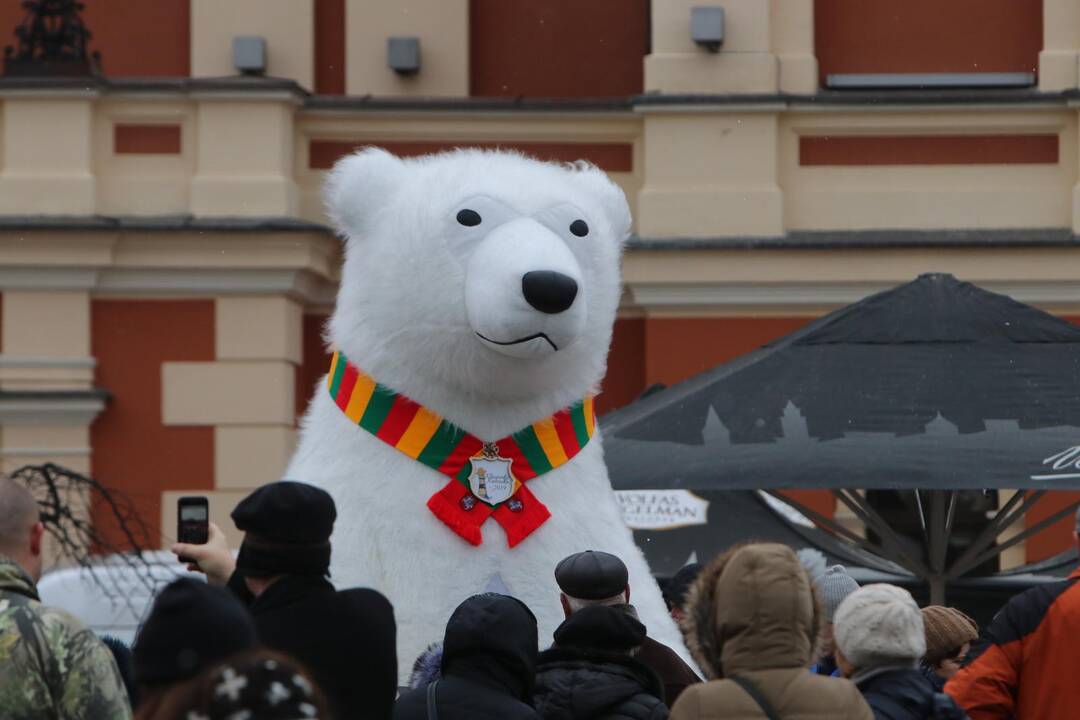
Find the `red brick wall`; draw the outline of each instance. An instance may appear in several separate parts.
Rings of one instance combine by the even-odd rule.
[[[147,77],[188,76],[190,72],[190,0],[85,0],[82,18],[92,34],[89,44],[90,51],[100,51],[103,73],[112,77]],[[0,48],[18,43],[13,30],[26,15],[21,0],[0,0]]]
[[[171,539],[176,528],[160,528],[162,490],[208,490],[214,487],[214,448],[212,427],[167,427],[162,424],[162,363],[169,361],[211,361],[215,359],[215,313],[213,300],[93,300],[91,306],[91,350],[97,361],[95,384],[111,392],[113,397],[91,428],[92,459],[91,472],[96,479],[130,497],[156,540],[160,532]],[[95,506],[95,520],[112,542],[121,542],[108,514]]]
[[[815,43],[822,85],[830,73],[1027,72],[1036,72],[1042,44],[1042,0],[832,0],[815,0]]]
[[[314,56],[315,92],[321,94],[341,95],[345,93],[346,81],[345,61],[346,55],[345,16],[345,0],[314,0]]]
[[[589,97],[633,95],[643,91],[643,58],[648,49],[649,3],[645,0],[498,0],[470,0],[470,93],[475,96]]]

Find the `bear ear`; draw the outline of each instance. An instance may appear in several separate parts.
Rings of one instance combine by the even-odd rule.
[[[628,202],[622,189],[601,170],[592,164],[584,162],[577,162],[575,166],[577,180],[603,209],[620,243],[624,242],[629,234],[631,225],[631,217]]]
[[[336,163],[328,175],[324,187],[323,196],[328,216],[339,231],[346,235],[358,234],[372,215],[379,211],[402,185],[406,169],[405,165],[399,158],[380,148],[367,147],[343,158]]]

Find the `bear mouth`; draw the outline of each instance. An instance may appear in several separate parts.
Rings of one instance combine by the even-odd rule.
[[[556,353],[560,349],[545,333],[540,332],[521,338],[509,341],[497,341],[487,337],[478,332],[474,333],[483,340],[492,344],[502,346],[510,346],[525,343],[537,339],[542,339],[548,343]]]

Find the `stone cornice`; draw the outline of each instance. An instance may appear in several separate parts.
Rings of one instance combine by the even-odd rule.
[[[107,391],[99,389],[89,390],[27,391],[0,390],[0,425],[37,425],[88,426],[105,407],[110,395]]]

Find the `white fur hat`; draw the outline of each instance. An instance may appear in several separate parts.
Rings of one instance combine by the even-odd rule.
[[[887,665],[914,664],[925,655],[926,649],[923,618],[919,608],[907,590],[889,584],[872,584],[853,592],[841,602],[834,615],[834,635],[837,646],[849,662],[859,671]]]

